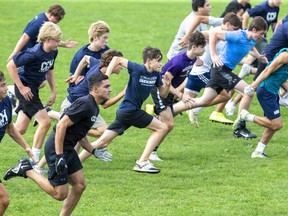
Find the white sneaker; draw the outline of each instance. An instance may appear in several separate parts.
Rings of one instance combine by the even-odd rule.
[[[161,170],[160,169],[155,167],[148,159],[147,161],[143,161],[143,162],[136,161],[136,163],[133,169],[134,171],[148,173],[159,173]]]
[[[194,112],[194,111],[190,109],[191,110],[187,110],[186,113],[188,114],[189,118],[190,121],[192,125],[193,125],[197,128],[199,128],[199,125],[197,112]]]
[[[226,115],[229,116],[235,115],[234,114],[236,106],[234,102],[231,100],[233,99],[229,100],[225,106],[226,111]]]
[[[269,157],[264,153],[262,152],[263,153],[256,151],[254,151],[251,156],[251,158],[261,158],[264,159]]]
[[[237,128],[241,121],[242,120],[246,121],[246,118],[249,113],[247,110],[243,109],[242,109],[236,120],[235,120],[233,125],[233,129],[236,129]]]
[[[242,79],[246,76],[249,75],[252,68],[253,67],[248,64],[243,64],[243,65],[240,71],[238,76]]]
[[[286,108],[288,108],[288,98],[283,97],[279,97],[279,104],[285,107]]]
[[[149,160],[156,161],[163,161],[162,158],[161,160],[157,154],[157,151],[153,151],[149,157]]]

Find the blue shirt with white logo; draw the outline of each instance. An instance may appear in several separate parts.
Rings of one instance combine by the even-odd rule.
[[[50,70],[54,69],[54,63],[58,53],[58,50],[54,50],[49,52],[45,52],[43,48],[43,43],[38,43],[40,44],[36,44],[33,48],[30,48],[22,52],[21,52],[15,56],[13,58],[15,64],[18,68],[18,72],[20,79],[26,83],[28,85],[37,88],[39,88],[40,84],[45,80],[46,80],[46,73]]]
[[[12,105],[8,96],[7,96],[1,101],[0,102],[0,143],[3,137],[4,137],[7,126],[9,124],[12,122]]]
[[[121,110],[137,110],[141,109],[141,107],[144,101],[148,98],[150,94],[152,89],[154,86],[159,87],[163,85],[163,84],[160,72],[148,72],[144,65],[139,64],[134,62],[128,61],[128,72],[130,76],[124,99],[120,104],[118,109]]]

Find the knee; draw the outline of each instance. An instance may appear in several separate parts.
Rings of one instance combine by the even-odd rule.
[[[283,125],[282,122],[277,123],[272,125],[272,130],[277,131],[281,129]]]
[[[44,129],[42,128],[49,129],[51,125],[51,121],[49,118],[44,120],[40,122],[39,123],[39,127],[42,127],[40,128]]]
[[[169,132],[174,128],[174,123],[168,123],[167,126],[168,133]]]
[[[167,124],[162,123],[160,129],[161,132],[165,134],[169,132],[169,126],[171,128],[171,124],[170,126],[166,125]],[[173,129],[173,126],[172,127]]]
[[[21,126],[17,128],[18,132],[22,135],[24,135],[26,133],[27,129],[28,128],[21,127]]]
[[[64,191],[66,192],[56,194],[54,197],[56,200],[61,201],[65,200],[68,196],[68,192]]]

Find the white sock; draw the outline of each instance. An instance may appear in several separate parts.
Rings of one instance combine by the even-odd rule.
[[[199,107],[191,109],[193,110],[193,112],[197,113],[203,109],[205,108],[203,107]]]
[[[249,122],[254,122],[254,117],[256,116],[252,114],[248,114],[246,117],[246,120]]]
[[[32,147],[32,152],[34,156],[35,161],[38,163],[39,161],[41,150],[42,149],[39,149]]]
[[[255,150],[256,151],[262,153],[263,153],[265,148],[266,148],[266,145],[263,143],[259,142]]]

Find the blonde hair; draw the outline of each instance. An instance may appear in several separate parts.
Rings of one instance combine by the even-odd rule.
[[[42,43],[48,39],[52,39],[58,41],[60,41],[63,35],[61,30],[59,26],[58,25],[51,22],[45,22],[41,27],[39,31],[37,42]]]
[[[105,22],[100,20],[91,24],[88,30],[89,40],[91,42],[93,41],[93,37],[95,36],[99,38],[100,37],[106,33],[109,33],[110,32],[110,28],[108,24]]]

